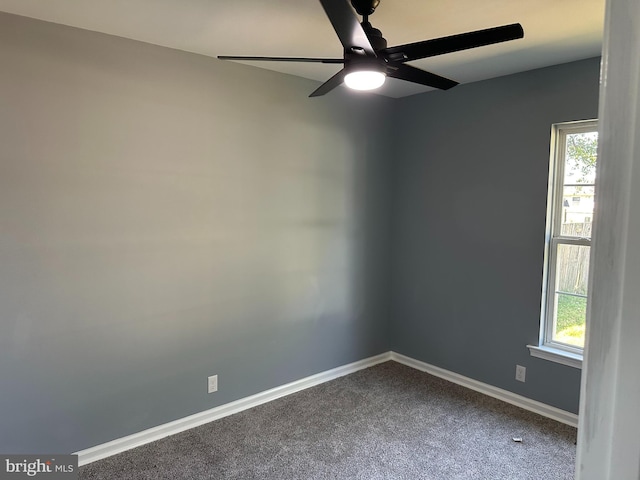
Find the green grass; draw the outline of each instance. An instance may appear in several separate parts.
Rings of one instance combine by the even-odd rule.
[[[587,299],[573,296],[560,294],[558,299],[556,332],[554,340],[564,343],[584,347],[586,308]]]
[[[555,340],[559,342],[584,348],[585,326],[584,324],[582,325],[576,325],[567,328],[556,333]]]

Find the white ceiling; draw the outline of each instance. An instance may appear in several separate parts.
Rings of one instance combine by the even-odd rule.
[[[214,57],[218,55],[301,56],[314,57],[342,57],[342,48],[318,0],[4,0],[0,0],[1,11],[105,33]],[[471,82],[532,69],[600,55],[604,17],[604,0],[400,0],[383,0],[369,22],[382,31],[390,46],[418,41],[518,22],[522,24],[525,32],[523,39],[411,62],[416,66],[463,83]],[[339,70],[341,65],[276,63],[261,62],[252,65],[320,81],[326,80]],[[429,88],[389,78],[379,93],[392,97],[400,97],[428,91]]]

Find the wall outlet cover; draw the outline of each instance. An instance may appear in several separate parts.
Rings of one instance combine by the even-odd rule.
[[[218,375],[208,376],[208,393],[212,393],[217,391],[218,389]]]

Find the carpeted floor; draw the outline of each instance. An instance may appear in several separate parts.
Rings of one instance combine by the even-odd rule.
[[[547,480],[574,479],[575,429],[394,362],[386,362],[243,412],[79,468],[81,479],[155,480],[160,479],[342,479],[519,480],[524,479]],[[522,437],[522,443],[513,442],[513,437]]]

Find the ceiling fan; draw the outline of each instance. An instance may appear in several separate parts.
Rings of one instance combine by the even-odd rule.
[[[390,77],[445,90],[455,87],[457,82],[406,64],[410,61],[492,44],[523,38],[524,34],[522,26],[518,23],[423,41],[391,47],[387,47],[387,42],[380,30],[374,28],[368,20],[379,4],[381,0],[350,0],[353,7],[363,18],[361,24],[345,0],[319,0],[344,48],[343,58],[266,57],[262,56],[218,56],[219,59],[228,60],[296,62],[310,62],[332,64],[343,64],[344,68],[311,93],[310,97],[322,96],[340,85],[344,82],[348,87],[359,90],[371,90],[382,86],[386,77]]]

